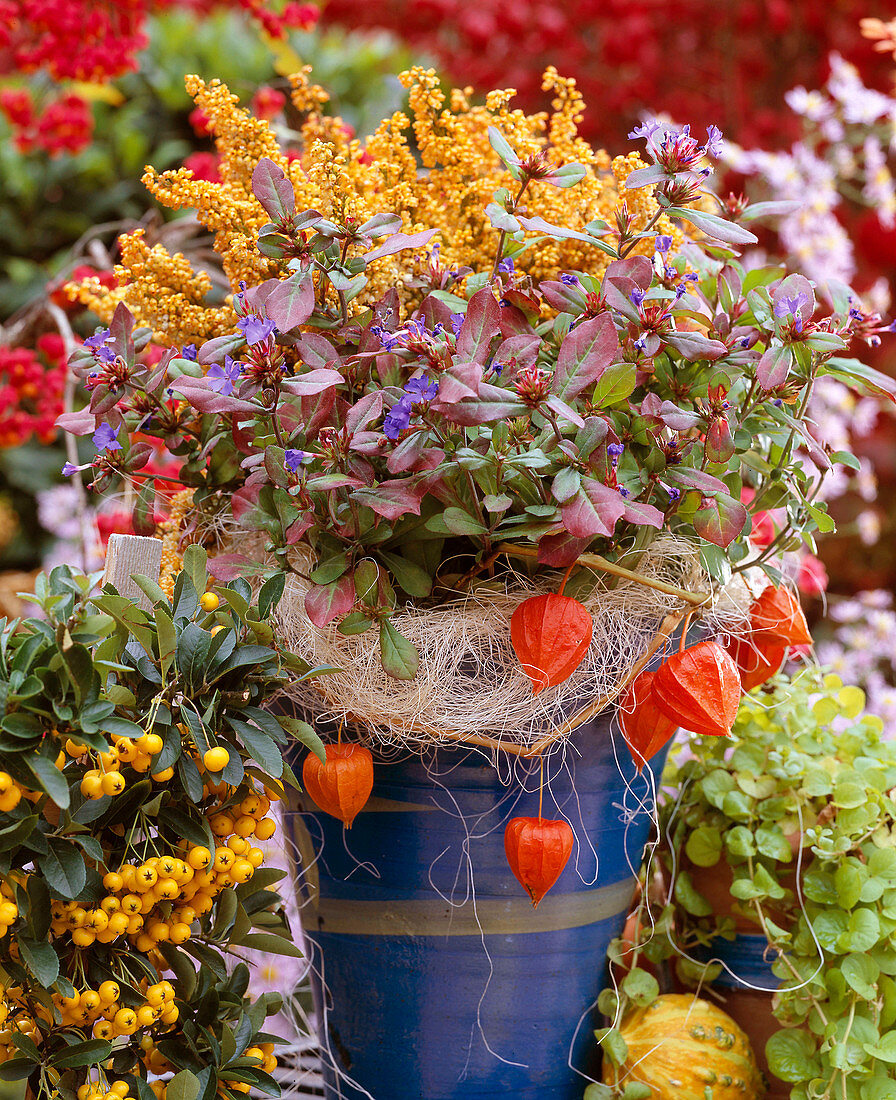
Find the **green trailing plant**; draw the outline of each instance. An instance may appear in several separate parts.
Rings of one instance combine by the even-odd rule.
[[[255,603],[245,581],[208,592],[204,552],[195,546],[188,551],[170,599],[149,578],[137,578],[151,605],[147,611],[109,586],[92,595],[93,581],[62,566],[38,579],[35,599],[43,616],[0,625],[0,1081],[27,1081],[33,1095],[83,1100],[108,1094],[114,1084],[121,1097],[208,1100],[255,1091],[269,1096],[280,1092],[272,1076],[276,1037],[265,1032],[265,1018],[279,1011],[282,999],[276,992],[247,998],[248,968],[239,960],[241,948],[296,955],[275,885],[286,872],[266,867],[259,843],[276,829],[268,810],[294,779],[281,751],[290,735],[322,754],[322,746],[309,726],[273,712],[268,706],[287,679],[315,672],[272,642],[266,619],[283,586],[275,580],[264,587]]]
[[[896,870],[896,744],[883,739],[880,719],[863,713],[864,693],[811,666],[790,679],[779,676],[765,688],[745,695],[730,739],[699,738],[690,755],[669,765],[660,811],[665,890],[642,873],[643,890],[633,940],[614,943],[615,988],[603,992],[599,1008],[617,1024],[632,1006],[648,1004],[660,992],[656,974],[671,962],[680,980],[695,986],[720,976],[725,943],[747,928],[769,941],[769,988],[780,982],[772,1007],[781,1029],[770,1038],[765,1051],[771,1074],[790,1085],[792,1100],[883,1100],[896,1090]],[[730,889],[730,912],[720,914],[700,891],[711,877]],[[601,1033],[605,1056],[618,1065],[626,1053],[617,1025]]]

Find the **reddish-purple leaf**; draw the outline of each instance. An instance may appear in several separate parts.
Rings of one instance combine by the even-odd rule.
[[[610,312],[604,312],[582,323],[568,333],[564,339],[560,349],[552,386],[553,392],[563,398],[568,399],[574,397],[596,381],[619,353],[619,341]]]
[[[443,414],[449,420],[461,426],[473,426],[502,420],[522,415],[527,408],[513,391],[507,390],[484,383],[480,386],[479,395],[476,399],[467,399],[445,410]]]
[[[344,474],[334,472],[310,478],[306,483],[309,491],[320,491],[327,492],[341,488],[360,488],[365,484],[361,479]]]
[[[222,553],[210,557],[208,561],[208,572],[217,580],[224,583],[245,575],[250,571],[257,571],[258,563],[243,555],[236,553]]]
[[[690,361],[702,359],[713,361],[727,354],[728,349],[725,344],[719,341],[710,339],[701,333],[689,331],[666,332],[661,336],[662,341],[674,348]]]
[[[774,389],[783,384],[787,378],[793,363],[793,355],[790,347],[772,345],[763,354],[757,367],[757,381],[762,388],[768,390]]]
[[[607,268],[603,279],[611,281],[620,277],[631,279],[640,289],[645,290],[650,286],[653,276],[653,269],[650,260],[642,255],[633,255],[613,262]]]
[[[288,332],[307,321],[314,309],[315,303],[314,286],[310,271],[298,272],[286,280],[281,281],[266,297],[264,303],[267,317],[274,322],[280,332]]]
[[[567,531],[562,531],[555,534],[547,535],[541,538],[538,543],[538,562],[544,565],[559,568],[566,568],[580,557],[590,542],[590,538],[579,538],[572,535]]]
[[[364,395],[353,406],[346,403],[347,409],[345,417],[345,426],[349,434],[361,431],[381,415],[383,407],[383,392],[378,390]]]
[[[230,396],[226,396],[211,389],[206,378],[199,379],[188,376],[182,376],[171,383],[170,389],[184,397],[190,405],[205,414],[221,413],[235,415],[254,416],[259,414],[261,406]]]
[[[625,521],[641,526],[651,526],[661,530],[664,525],[665,519],[664,513],[657,508],[644,502],[632,501],[626,501],[624,515]]]
[[[490,288],[484,287],[473,295],[469,302],[464,321],[458,334],[456,347],[457,357],[464,361],[474,360],[483,364],[487,362],[491,341],[501,332],[501,310]]]
[[[542,343],[541,338],[534,334],[521,334],[508,337],[495,350],[493,358],[495,364],[507,365],[513,361],[517,368],[523,369],[535,365]]]
[[[584,419],[572,408],[568,404],[555,394],[550,394],[545,402],[546,406],[563,419],[579,428],[584,427]]]
[[[308,368],[316,368],[325,367],[334,362],[338,357],[336,350],[330,341],[320,333],[312,332],[302,332],[299,337],[296,344],[296,350],[302,361]]]
[[[252,190],[259,202],[273,221],[279,221],[288,217],[295,212],[295,194],[292,184],[278,165],[271,158],[264,157],[257,164],[252,175]]]
[[[408,513],[419,515],[421,502],[426,490],[424,485],[414,478],[390,480],[371,488],[361,488],[351,494],[351,498],[361,504],[368,507],[388,520],[395,520]]]
[[[328,368],[316,368],[292,378],[285,379],[284,383],[290,393],[302,397],[311,396],[344,383],[344,378],[338,371]]]
[[[95,432],[97,425],[96,416],[86,408],[76,412],[63,413],[55,421],[56,426],[73,435],[83,436]]]
[[[695,512],[693,520],[694,528],[701,537],[714,544],[725,548],[740,535],[748,521],[748,511],[740,502],[725,494],[720,493]]]
[[[689,467],[678,466],[667,468],[663,476],[669,481],[689,489],[696,489],[705,493],[727,492],[727,485],[718,478],[704,471]]]
[[[456,363],[447,371],[440,373],[438,380],[439,390],[438,397],[434,405],[437,411],[444,411],[445,406],[452,406],[463,399],[469,397],[478,397],[483,371],[482,365],[478,363]]]
[[[383,244],[373,251],[366,253],[364,257],[368,264],[376,260],[407,249],[423,248],[439,230],[433,229],[410,235],[402,233],[397,233],[385,240]]]
[[[334,388],[330,388],[309,396],[301,398],[300,404],[301,416],[305,424],[305,436],[309,439],[315,439],[321,427],[330,423],[336,399],[336,392]]]
[[[346,614],[350,611],[355,601],[355,589],[352,575],[348,573],[328,585],[315,585],[307,591],[304,600],[304,606],[307,616],[315,626],[321,629],[325,627],[336,618]]]
[[[391,475],[433,469],[445,459],[445,452],[439,448],[432,447],[425,432],[415,432],[399,442],[387,459],[387,468]]]
[[[293,522],[285,531],[286,545],[295,545],[301,538],[303,534],[315,524],[315,518],[314,513],[309,511]]]
[[[558,281],[546,281],[540,283],[539,288],[548,304],[559,312],[566,312],[577,315],[585,310],[587,303],[586,296],[580,287],[574,286],[570,287]]]
[[[597,535],[611,536],[617,522],[624,514],[626,501],[616,489],[606,486],[593,479],[584,479],[582,487],[572,500],[565,503],[561,510],[564,525],[569,533],[575,537],[589,539]]]
[[[219,363],[223,362],[225,355],[234,353],[245,345],[245,337],[240,333],[217,337],[207,341],[201,345],[197,354],[197,359],[200,364]]]

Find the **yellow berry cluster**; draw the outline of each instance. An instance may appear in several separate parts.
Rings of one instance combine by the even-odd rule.
[[[161,204],[171,209],[194,208],[201,223],[215,235],[214,246],[234,291],[242,279],[251,286],[280,275],[278,265],[259,253],[254,236],[269,217],[251,192],[251,174],[260,157],[270,157],[284,170],[294,186],[299,210],[313,208],[339,216],[349,212],[361,222],[380,211],[400,215],[405,233],[435,227],[444,268],[487,270],[494,258],[498,238],[484,210],[497,188],[518,186],[490,147],[487,129],[497,126],[521,157],[544,151],[553,163],[578,162],[587,166],[584,180],[575,188],[559,189],[540,183],[531,184],[531,208],[550,223],[578,229],[597,218],[614,225],[617,208],[625,198],[637,233],[658,210],[651,188],[626,192],[623,181],[640,160],[631,156],[616,162],[577,135],[585,104],[573,81],[548,68],[542,87],[553,94],[552,112],[529,115],[511,108],[512,91],[492,91],[483,105],[473,103],[469,89],[443,93],[436,71],[416,67],[399,77],[409,93],[410,117],[400,111],[383,121],[366,144],[351,138],[348,130],[322,113],[327,96],[301,73],[291,79],[295,109],[304,117],[302,155],[290,158],[280,149],[270,125],[241,108],[225,84],[187,77],[188,90],[210,121],[220,158],[221,183],[194,179],[188,169],[159,173],[149,168],[143,180]],[[181,255],[146,246],[139,231],[120,240],[122,262],[116,270],[119,286],[106,288],[93,278],[68,291],[108,323],[118,302],[125,301],[140,324],[150,325],[161,345],[203,340],[233,330],[238,317],[228,307],[206,302],[206,285]],[[581,241],[541,239],[518,258],[519,269],[536,279],[555,278],[564,270],[604,271],[611,258]],[[407,306],[418,292],[407,283],[409,257],[397,255],[375,260],[367,274],[370,281],[351,307],[360,311],[395,286]],[[672,237],[676,250],[683,238],[680,230],[663,215],[654,230]],[[645,240],[634,250],[650,256],[653,240]],[[411,132],[425,170],[421,173],[410,138]]]
[[[178,493],[172,498],[168,517],[159,526],[162,544],[162,555],[159,584],[161,588],[170,599],[173,595],[176,577],[182,566],[182,558],[179,552],[179,547],[185,517],[192,511],[194,490],[188,488]]]

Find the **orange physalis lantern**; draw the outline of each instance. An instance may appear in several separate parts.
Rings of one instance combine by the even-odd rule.
[[[761,635],[745,638],[732,637],[725,647],[736,664],[740,674],[743,690],[748,691],[764,683],[779,671],[784,662],[789,647],[767,640]]]
[[[368,801],[373,785],[373,760],[371,752],[361,744],[326,744],[326,763],[321,762],[317,756],[310,754],[306,757],[303,767],[303,781],[306,792],[321,810],[343,821],[346,828],[350,828],[354,819]]]
[[[660,710],[684,729],[702,735],[727,736],[731,731],[738,709],[741,693],[741,680],[739,671],[731,656],[718,643],[706,640],[670,656],[653,675],[652,690],[653,700]]]
[[[510,820],[505,829],[504,840],[506,857],[513,873],[529,894],[534,908],[557,881],[570,857],[574,840],[572,829],[565,820],[549,820],[538,817],[517,817]]]
[[[798,645],[809,644],[812,640],[804,614],[798,600],[787,588],[768,586],[752,604],[750,610],[752,636],[755,641],[761,638],[765,641],[780,645]]]
[[[645,669],[632,682],[620,701],[618,713],[623,734],[639,775],[644,765],[672,738],[679,724],[666,715],[656,704],[652,696],[654,672]]]
[[[565,681],[581,663],[590,646],[593,628],[591,615],[584,606],[575,599],[559,594],[549,593],[527,599],[518,606],[511,617],[511,642],[522,667],[531,680],[534,694]]]

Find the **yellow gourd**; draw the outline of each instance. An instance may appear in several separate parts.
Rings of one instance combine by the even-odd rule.
[[[648,1007],[635,1010],[626,1017],[620,1029],[628,1049],[627,1058],[617,1072],[622,1083],[638,1081],[652,1088],[653,1100],[706,1100],[711,1095],[712,1100],[761,1100],[765,1093],[765,1086],[747,1036],[727,1014],[708,1002],[689,995],[667,994],[659,997]],[[604,1082],[614,1083],[614,1066],[604,1058]]]

